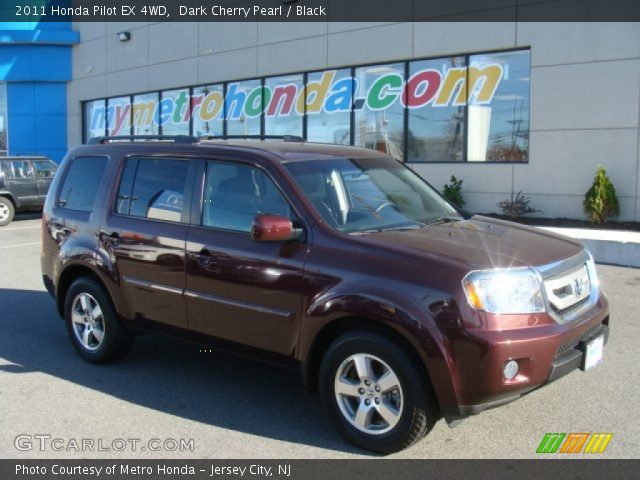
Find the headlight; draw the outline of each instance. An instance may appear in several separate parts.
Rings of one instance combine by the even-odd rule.
[[[538,313],[545,311],[545,304],[538,275],[533,269],[518,269],[490,270],[473,271],[466,275],[462,282],[468,302],[474,309],[483,310],[489,313],[510,314]]]
[[[587,250],[588,256],[589,257],[586,263],[587,270],[589,275],[589,279],[591,284],[592,289],[594,289],[597,293],[599,290],[599,281],[596,270],[595,262],[591,252]]]

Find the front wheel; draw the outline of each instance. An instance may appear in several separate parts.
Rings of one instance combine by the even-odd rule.
[[[426,376],[396,343],[377,333],[366,331],[355,331],[342,335],[331,344],[323,357],[319,377],[319,389],[325,409],[341,434],[358,447],[384,454],[393,453],[414,444],[426,435],[436,418],[435,399]]]

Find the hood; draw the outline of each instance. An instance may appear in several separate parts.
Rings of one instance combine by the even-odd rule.
[[[534,266],[548,264],[578,254],[584,247],[577,241],[544,230],[515,223],[481,216],[475,216],[468,220],[430,225],[414,230],[395,230],[366,234],[366,238],[373,243],[388,248],[422,254],[427,254],[431,257],[445,257],[474,269]]]

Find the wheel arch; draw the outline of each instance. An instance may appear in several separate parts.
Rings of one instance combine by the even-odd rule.
[[[0,190],[0,197],[4,197],[8,199],[13,205],[14,209],[18,209],[20,206],[19,201],[10,191],[4,190]]]
[[[365,330],[374,332],[389,338],[399,345],[425,376],[433,388],[432,380],[424,359],[411,340],[398,330],[380,321],[357,316],[348,315],[333,320],[322,327],[312,341],[307,357],[302,363],[302,375],[305,386],[312,391],[316,389],[320,364],[324,353],[332,342],[340,336],[350,331]]]
[[[113,304],[113,302],[110,291],[104,281],[102,280],[97,272],[84,264],[72,264],[65,268],[60,274],[56,286],[56,305],[60,316],[64,318],[64,311],[66,295],[71,284],[77,279],[83,277],[87,277],[97,282],[103,289]]]

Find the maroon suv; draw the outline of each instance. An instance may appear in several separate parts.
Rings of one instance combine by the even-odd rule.
[[[293,136],[275,140],[206,140],[182,136],[140,142],[135,138],[102,139],[69,151],[48,194],[43,217],[42,271],[46,288],[54,295],[75,349],[85,359],[96,364],[117,360],[131,348],[135,331],[152,330],[267,359],[298,369],[307,385],[318,388],[329,416],[343,436],[360,447],[384,453],[406,448],[424,436],[440,413],[450,422],[513,400],[577,368],[587,369],[600,362],[609,324],[607,299],[600,291],[593,259],[580,243],[541,230],[481,216],[465,219],[412,170],[385,155],[365,149],[307,143]]]

